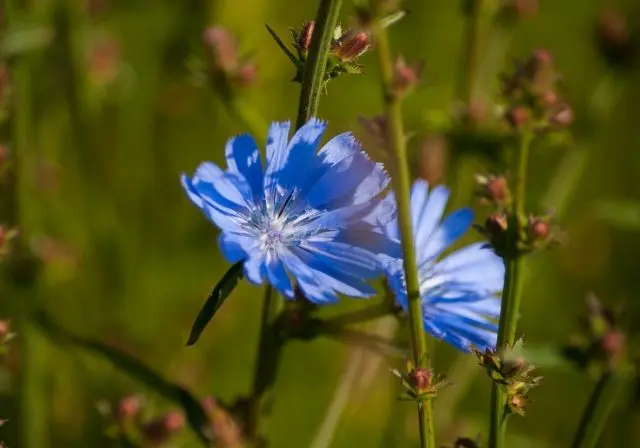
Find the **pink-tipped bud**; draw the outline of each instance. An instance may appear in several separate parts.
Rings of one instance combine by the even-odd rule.
[[[574,116],[572,108],[568,104],[564,103],[559,106],[557,111],[552,115],[550,119],[550,123],[557,126],[568,126],[572,124],[574,120]]]
[[[544,107],[550,107],[556,105],[558,101],[558,95],[552,90],[548,90],[542,94],[540,98],[541,101]]]
[[[141,408],[141,402],[139,397],[135,396],[126,396],[121,399],[118,403],[117,408],[117,414],[116,416],[118,420],[132,420],[138,416]]]
[[[516,128],[521,128],[530,121],[531,115],[530,111],[526,107],[520,106],[516,106],[508,111],[506,117],[508,121],[512,126]]]
[[[431,387],[432,374],[430,370],[421,368],[414,368],[409,374],[412,384],[418,391],[422,391],[426,390]]]
[[[394,93],[399,96],[402,96],[415,87],[419,80],[422,69],[422,64],[419,62],[411,65],[407,65],[403,57],[399,55],[396,59],[394,66],[394,79],[393,83]]]
[[[257,67],[253,62],[246,62],[238,69],[235,75],[235,79],[239,84],[243,86],[247,86],[251,84],[255,81],[258,72]]]
[[[601,347],[604,352],[608,354],[610,358],[615,359],[619,358],[624,349],[626,344],[626,340],[625,336],[621,330],[613,328],[607,331],[603,337],[601,341]]]
[[[530,236],[533,241],[544,241],[548,239],[551,233],[549,222],[541,219],[535,219],[529,223],[529,232]]]
[[[366,52],[371,46],[371,38],[367,32],[363,31],[350,30],[340,37],[340,38],[334,45],[332,49],[332,54],[333,54],[343,61],[353,61]]]
[[[215,69],[227,73],[235,70],[238,64],[238,54],[237,45],[234,38],[226,28],[219,26],[213,26],[206,29],[203,35],[203,42],[211,51],[212,62]]]

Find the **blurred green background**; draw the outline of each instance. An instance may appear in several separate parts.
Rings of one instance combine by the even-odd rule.
[[[10,419],[0,430],[0,438],[11,448],[115,446],[104,434],[106,423],[95,407],[103,399],[115,404],[124,395],[142,394],[157,414],[171,406],[105,361],[72,347],[55,344],[34,325],[19,325],[20,310],[34,301],[72,332],[97,338],[128,353],[200,397],[213,396],[229,402],[250,390],[263,290],[242,282],[194,348],[184,346],[192,321],[209,291],[229,266],[218,254],[215,229],[186,198],[178,181],[181,172],[191,173],[202,159],[222,163],[225,139],[244,130],[208,86],[196,86],[187,68],[190,58],[203,56],[201,36],[207,25],[227,26],[258,67],[254,85],[242,89],[239,100],[267,122],[295,118],[300,85],[291,82],[295,70],[265,30],[266,22],[288,43],[288,30],[315,16],[317,2],[280,0],[184,1],[100,0],[2,1],[2,22],[6,48],[8,37],[22,31],[30,50],[17,56],[27,66],[30,97],[10,96],[19,111],[29,106],[27,150],[20,154],[17,221],[29,247],[42,262],[35,278],[21,285],[9,274],[0,286],[0,317],[11,319],[19,333],[0,373],[0,417]],[[541,46],[553,53],[566,95],[576,114],[570,140],[542,140],[534,148],[531,167],[530,210],[540,213],[554,206],[570,240],[564,248],[531,256],[528,266],[520,329],[530,344],[563,345],[576,330],[586,291],[595,291],[605,303],[621,310],[632,356],[638,353],[639,292],[637,268],[640,245],[640,174],[639,75],[635,68],[608,64],[596,43],[596,27],[605,9],[617,8],[630,33],[640,24],[637,1],[541,0],[537,12],[500,24],[485,23],[475,95],[489,113],[499,71]],[[288,344],[276,384],[269,433],[272,447],[403,447],[418,446],[413,404],[395,401],[400,388],[388,370],[400,361],[328,339]],[[406,0],[410,14],[390,30],[393,48],[411,60],[425,58],[424,86],[405,101],[405,123],[415,136],[409,144],[416,174],[449,184],[454,191],[451,207],[474,203],[472,174],[492,167],[475,149],[475,134],[462,145],[450,132],[459,94],[465,24],[461,1]],[[569,368],[540,367],[545,384],[534,391],[528,417],[512,419],[508,447],[568,447],[594,380]],[[436,370],[448,373],[455,385],[444,391],[435,403],[439,442],[450,447],[457,436],[485,433],[491,383],[471,357],[459,355],[451,347],[436,343]],[[371,52],[363,57],[364,76],[344,76],[331,83],[321,102],[320,116],[330,122],[328,135],[349,130],[362,134],[357,117],[380,114],[381,104],[375,57]],[[640,446],[631,389],[606,428],[602,447]],[[385,337],[407,340],[391,317],[362,327]],[[10,122],[3,122],[0,143],[12,148]],[[197,446],[187,430],[169,446]],[[325,313],[335,313],[364,304],[347,299]],[[609,18],[610,35],[625,37],[619,26]],[[341,14],[345,25],[354,6],[347,0]],[[20,12],[9,20],[7,8],[18,3]],[[479,221],[486,211],[478,205]],[[16,79],[8,84],[15,94]],[[470,232],[465,242],[478,238]]]

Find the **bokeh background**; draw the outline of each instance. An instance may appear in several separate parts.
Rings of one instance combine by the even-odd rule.
[[[262,290],[242,282],[194,347],[184,346],[192,321],[208,292],[230,265],[218,255],[215,230],[186,198],[178,181],[181,172],[192,172],[202,159],[222,163],[225,139],[245,130],[208,86],[199,84],[188,68],[195,57],[203,60],[202,34],[207,25],[223,25],[237,37],[241,50],[257,65],[255,80],[238,92],[238,101],[255,115],[257,124],[295,118],[300,85],[291,82],[295,70],[265,30],[267,23],[288,43],[288,30],[315,16],[317,2],[277,0],[206,1],[136,0],[6,0],[1,3],[4,64],[28,60],[28,97],[15,98],[15,79],[2,77],[3,96],[20,111],[27,108],[28,148],[20,156],[16,219],[28,248],[38,259],[38,269],[25,276],[6,269],[0,288],[0,316],[11,320],[18,334],[0,372],[0,417],[10,419],[0,429],[0,438],[10,448],[116,447],[105,434],[106,421],[97,408],[100,402],[116,403],[123,395],[140,394],[153,416],[172,408],[170,404],[105,361],[72,346],[57,344],[35,325],[19,320],[24,309],[35,303],[75,334],[96,338],[136,357],[167,379],[186,386],[198,397],[212,396],[228,402],[249,391],[256,351]],[[514,1],[521,13],[498,23],[484,16],[473,107],[480,123],[492,114],[498,73],[537,48],[547,48],[553,55],[575,117],[570,137],[540,140],[533,149],[529,209],[538,213],[553,207],[570,239],[564,248],[533,254],[527,267],[521,329],[529,344],[548,348],[563,345],[576,330],[586,292],[591,291],[621,313],[631,356],[638,353],[640,214],[640,133],[638,118],[640,86],[631,43],[640,23],[640,5],[634,0]],[[388,370],[402,361],[332,339],[287,344],[276,385],[268,434],[273,447],[417,447],[413,404],[395,400],[400,387]],[[497,140],[483,131],[461,138],[455,129],[464,59],[465,20],[461,1],[407,0],[408,16],[390,29],[393,48],[410,60],[425,58],[423,86],[404,102],[405,122],[414,135],[409,144],[415,175],[448,184],[454,192],[450,207],[473,204],[481,221],[486,210],[473,200],[473,173],[496,169],[486,156]],[[541,366],[544,384],[534,391],[528,417],[512,419],[508,447],[568,447],[594,380],[569,367]],[[474,437],[486,429],[490,382],[474,360],[436,342],[436,369],[448,373],[455,385],[442,392],[435,403],[439,442],[450,447],[458,435]],[[330,121],[328,135],[350,130],[363,135],[358,119],[382,112],[375,56],[371,52],[362,58],[365,75],[342,77],[331,83],[320,104],[320,116]],[[604,431],[602,447],[640,446],[632,387]],[[407,339],[404,331],[391,316],[365,325],[361,329],[401,342]],[[347,299],[323,313],[335,314],[367,304]],[[2,123],[0,144],[12,150],[10,118]],[[198,446],[187,429],[168,446]],[[346,25],[354,5],[346,1],[341,15]],[[18,4],[20,13],[9,20],[6,8]],[[527,6],[538,4],[537,10],[526,13]],[[471,232],[463,243],[479,238]]]

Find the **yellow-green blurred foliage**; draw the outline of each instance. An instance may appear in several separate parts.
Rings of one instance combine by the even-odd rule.
[[[256,84],[243,90],[242,101],[257,111],[265,122],[295,118],[300,85],[290,82],[295,70],[264,29],[266,22],[288,41],[288,29],[314,17],[317,2],[278,0],[92,0],[87,11],[80,0],[32,0],[20,18],[46,27],[41,47],[29,53],[32,116],[29,125],[30,145],[21,158],[19,193],[20,229],[43,263],[35,284],[26,288],[0,286],[0,316],[15,319],[23,302],[36,301],[69,330],[115,345],[202,397],[213,396],[229,401],[249,391],[256,347],[262,290],[242,282],[194,347],[184,347],[190,326],[206,295],[229,266],[218,254],[215,229],[185,197],[178,178],[206,159],[222,164],[225,139],[243,130],[208,87],[194,86],[186,66],[190,56],[202,56],[201,35],[206,26],[219,24],[229,28],[259,67]],[[559,144],[541,143],[532,151],[530,209],[539,213],[554,205],[570,238],[566,248],[533,254],[528,265],[520,328],[529,344],[560,345],[575,331],[585,292],[594,290],[606,304],[621,306],[632,354],[638,353],[637,326],[640,313],[637,265],[640,246],[640,219],[632,202],[621,210],[599,206],[603,201],[640,200],[640,88],[638,71],[609,67],[599,53],[593,35],[599,12],[615,2],[602,0],[540,1],[539,11],[507,31],[493,33],[481,42],[479,96],[486,101],[496,89],[496,72],[541,46],[553,52],[567,98],[575,110],[574,139]],[[399,389],[388,369],[399,360],[378,357],[329,339],[288,344],[275,388],[269,435],[274,448],[310,447],[345,372],[354,377],[331,447],[402,447],[417,446],[414,406],[394,399]],[[26,432],[38,443],[27,448],[114,446],[103,434],[104,424],[95,403],[133,393],[144,394],[161,411],[169,405],[103,361],[85,353],[54,344],[35,327],[26,326],[30,357],[22,357],[20,333],[1,377],[0,417],[10,419],[0,430],[0,438],[11,448],[23,447]],[[425,58],[424,86],[404,102],[406,127],[417,134],[410,142],[411,159],[424,161],[418,150],[426,137],[438,149],[437,122],[451,115],[463,64],[462,52],[464,23],[461,1],[407,0],[408,16],[390,29],[393,48],[411,60]],[[545,383],[533,392],[529,416],[511,419],[509,447],[567,447],[594,381],[575,371],[542,367]],[[436,342],[436,367],[455,382],[434,404],[441,444],[451,444],[457,435],[475,436],[486,428],[490,382],[472,358]],[[358,117],[381,113],[380,91],[374,55],[364,55],[365,75],[336,79],[321,102],[320,116],[329,121],[329,134],[352,130],[361,133]],[[473,152],[451,157],[446,178],[454,191],[452,207],[473,202],[471,176],[484,165]],[[629,446],[638,414],[623,402],[606,428],[603,446]],[[632,0],[620,4],[631,27],[640,25],[638,5]],[[383,322],[366,328],[391,337],[397,331]],[[330,314],[363,304],[346,298]],[[345,24],[353,4],[346,2],[342,15]],[[566,180],[575,175],[578,182],[565,192]],[[11,145],[7,128],[0,143]]]

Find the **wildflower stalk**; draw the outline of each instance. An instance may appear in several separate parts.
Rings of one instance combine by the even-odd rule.
[[[321,0],[315,21],[315,28],[310,45],[309,55],[304,68],[301,91],[296,122],[296,130],[302,127],[309,119],[317,114],[321,91],[324,84],[325,70],[334,30],[337,25],[338,16],[342,0]],[[283,299],[272,292],[271,286],[266,286],[261,323],[258,357],[254,378],[252,395],[250,401],[248,432],[248,437],[255,437],[259,429],[262,398],[270,387],[276,374],[283,343],[279,333],[278,319],[283,309]]]
[[[339,12],[343,0],[321,0],[318,10],[308,56],[304,67],[301,91],[296,122],[296,129],[300,128],[308,119],[316,115],[318,110],[321,92],[325,83],[325,71],[334,31],[337,25]]]
[[[571,448],[596,448],[601,434],[618,398],[623,390],[627,382],[627,370],[622,370],[618,372],[612,371],[605,371],[599,379],[591,395],[581,418],[578,429],[572,443]]]
[[[22,159],[31,149],[31,137],[34,133],[31,124],[32,117],[31,70],[29,56],[24,54],[18,54],[11,62],[13,96],[10,121],[11,125],[10,131],[12,146],[11,182],[7,189],[7,223],[21,230],[9,261],[15,264],[8,270],[13,277],[11,280],[16,287],[22,287],[18,310],[18,332],[20,339],[20,376],[18,384],[20,435],[21,444],[26,448],[35,448],[46,446],[47,432],[46,397],[42,381],[43,351],[42,341],[29,318],[33,308],[35,274],[31,273],[25,278],[19,278],[23,270],[29,270],[30,257],[24,241],[24,224],[20,207],[23,198]],[[5,4],[5,23],[8,28],[16,24],[25,11],[20,9],[21,1],[9,0]]]
[[[523,130],[519,139],[519,147],[516,153],[516,175],[512,209],[509,215],[508,232],[508,243],[507,254],[505,258],[506,267],[498,334],[497,341],[497,350],[504,350],[507,346],[514,345],[521,297],[523,259],[518,253],[518,241],[520,229],[520,220],[525,218],[525,209],[527,172],[529,148],[534,135],[529,131]],[[506,395],[500,386],[494,381],[492,388],[489,440],[489,448],[504,448],[507,418],[506,409]]]
[[[423,321],[419,288],[418,269],[413,239],[413,231],[411,223],[410,196],[410,178],[402,119],[400,99],[393,92],[393,62],[387,33],[379,19],[379,1],[372,0],[371,5],[376,19],[373,26],[374,37],[377,47],[378,61],[382,79],[383,96],[388,133],[389,148],[394,157],[394,172],[393,180],[398,210],[398,220],[402,244],[408,303],[409,320],[414,362],[417,367],[425,369],[429,368],[430,360],[426,337],[423,327]],[[431,403],[430,399],[417,404],[418,412],[421,447],[436,448]]]

